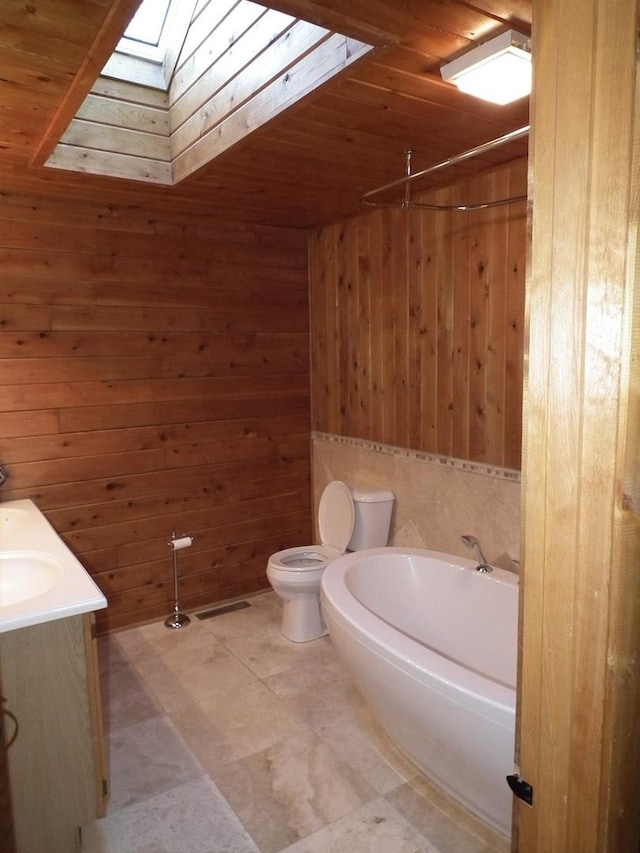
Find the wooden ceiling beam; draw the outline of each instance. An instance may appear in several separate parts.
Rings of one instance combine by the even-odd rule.
[[[366,15],[353,15],[346,13],[339,3],[330,5],[325,2],[314,0],[266,0],[262,5],[321,26],[329,30],[378,46],[392,45],[398,43],[399,37],[397,33],[371,24],[368,20]]]
[[[31,159],[31,165],[43,166],[84,100],[108,59],[111,55],[138,7],[140,0],[115,0],[107,9],[105,17],[75,75],[71,85],[62,99],[53,117],[35,150]]]

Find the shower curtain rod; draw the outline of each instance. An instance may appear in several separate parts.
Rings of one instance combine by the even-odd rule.
[[[526,195],[517,196],[493,201],[469,204],[438,205],[421,202],[415,202],[410,199],[410,183],[415,180],[437,171],[457,164],[480,155],[502,145],[528,135],[531,126],[527,125],[447,159],[437,164],[415,173],[411,173],[411,151],[406,152],[407,158],[407,174],[401,178],[370,191],[363,195],[361,201],[371,206],[413,208],[413,207],[436,211],[449,211],[454,210],[471,211],[504,205],[527,199]],[[385,202],[373,200],[372,197],[397,186],[405,185],[405,199],[400,202]]]

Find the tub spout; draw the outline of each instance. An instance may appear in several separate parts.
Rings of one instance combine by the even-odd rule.
[[[474,549],[479,562],[476,568],[477,571],[483,573],[490,573],[492,569],[485,557],[479,541],[477,537],[471,534],[466,534],[461,536],[461,540],[464,545],[470,549]]]

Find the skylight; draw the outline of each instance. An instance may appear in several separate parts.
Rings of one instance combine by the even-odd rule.
[[[158,46],[169,6],[170,0],[143,0],[134,17],[125,32],[125,38],[149,45]]]
[[[143,0],[137,11],[102,71],[104,76],[166,91],[191,20],[196,0]]]
[[[226,152],[371,51],[373,46],[250,0],[144,0],[137,14],[48,160],[48,166],[174,186]]]
[[[174,0],[143,0],[116,48],[117,52],[123,53],[158,62],[162,62],[164,58],[166,38],[171,7]]]

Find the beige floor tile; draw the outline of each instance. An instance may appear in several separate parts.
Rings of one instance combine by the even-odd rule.
[[[350,678],[342,666],[336,659],[332,646],[322,645],[317,647],[317,654],[301,660],[298,665],[264,679],[264,683],[284,702],[296,712],[311,728],[316,729],[329,724],[339,718],[358,715],[364,707],[364,701]]]
[[[145,801],[116,811],[84,828],[82,836],[82,853],[259,853],[258,848],[209,779],[201,778],[178,785]]]
[[[166,711],[170,713],[186,704],[197,703],[256,681],[256,676],[219,642],[205,632],[205,638],[188,648],[184,646],[159,654],[154,646],[148,646],[145,652],[139,654],[136,661],[137,669]]]
[[[371,787],[381,794],[389,792],[419,775],[418,769],[397,750],[377,724],[367,706],[363,704],[357,715],[344,715],[316,729],[317,734],[338,754],[358,771]]]
[[[441,853],[388,803],[384,799],[379,798],[350,813],[337,821],[319,830],[312,835],[286,848],[282,853]]]
[[[186,746],[184,741],[171,722],[165,717],[155,717],[111,732],[109,739],[109,754],[111,782],[111,794],[108,807],[110,813],[129,805],[143,801],[159,793],[169,790],[175,786],[203,775],[203,768]]]
[[[112,731],[162,714],[162,708],[140,677],[135,669],[124,656],[118,645],[101,639],[99,646],[99,654],[103,716],[105,731]]]
[[[208,632],[198,620],[192,619],[190,624],[180,629],[171,629],[166,627],[163,620],[158,621],[117,633],[113,637],[133,663],[146,654],[153,648],[157,654],[164,655],[172,651],[181,650],[186,653],[195,647],[216,642],[215,638]]]
[[[249,634],[232,638],[224,641],[226,647],[236,655],[258,678],[263,679],[305,663],[333,660],[335,655],[330,639],[326,637],[306,643],[294,643],[285,638],[279,631],[275,632]]]
[[[281,601],[272,591],[245,598],[250,607],[245,609],[234,611],[203,620],[202,627],[223,642],[238,637],[258,634],[262,636],[269,634],[278,634],[281,622]]]
[[[263,853],[275,853],[291,843],[338,819],[376,796],[375,792],[347,763],[343,761],[312,732],[306,732],[285,740],[263,751],[218,769],[215,778],[216,783]]]
[[[267,748],[281,741],[298,734],[306,728],[296,715],[259,681],[247,686],[226,692],[200,703],[184,706],[172,713],[172,718],[192,749],[209,772],[213,775],[218,764],[237,760]]]

